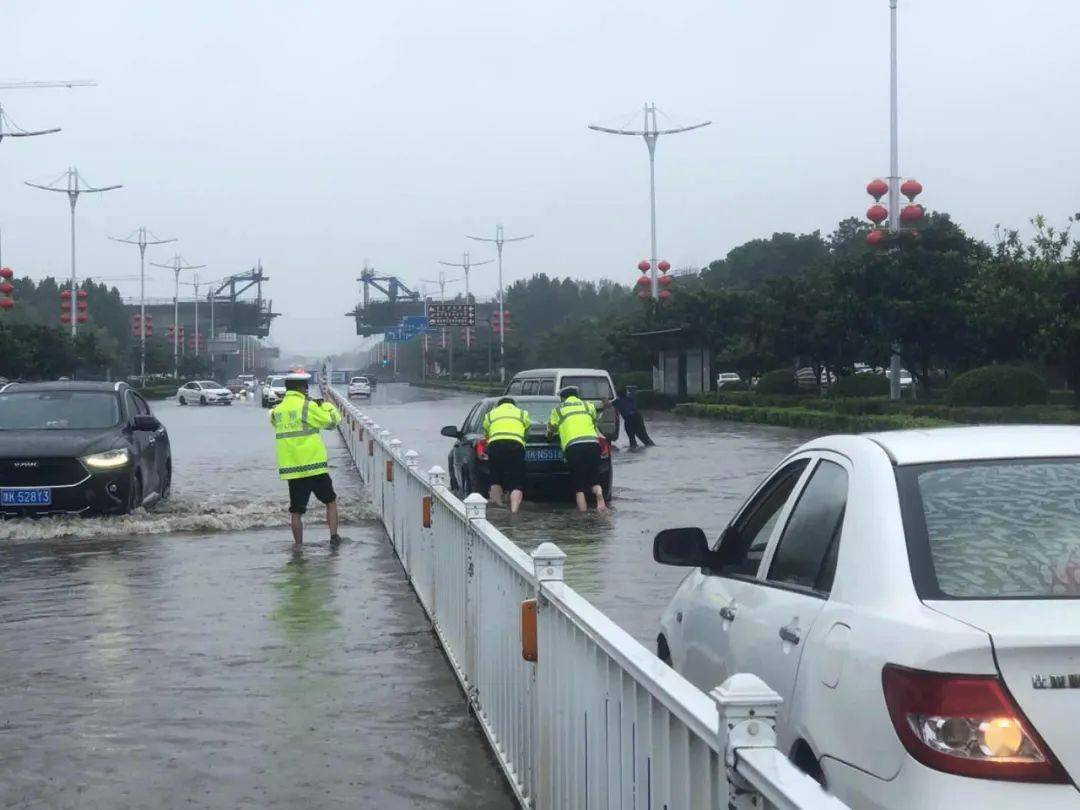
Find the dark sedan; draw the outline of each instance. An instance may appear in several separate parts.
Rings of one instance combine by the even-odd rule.
[[[530,492],[554,496],[564,496],[570,493],[569,471],[557,440],[549,441],[546,437],[547,422],[553,409],[559,404],[560,400],[552,396],[516,396],[515,400],[519,407],[528,412],[532,424],[527,437],[526,456],[527,485]],[[497,404],[499,397],[484,399],[474,405],[461,426],[447,426],[442,429],[442,435],[455,439],[455,443],[449,454],[448,466],[452,490],[465,495],[475,491],[487,496],[490,482],[485,438],[482,426],[483,417]],[[602,448],[601,471],[605,499],[610,501],[613,478],[610,445],[604,437],[598,437]]]
[[[3,517],[60,514],[127,513],[169,496],[172,470],[171,449],[166,429],[152,413],[147,402],[124,382],[51,382],[47,383],[13,383],[0,388],[0,513]]]

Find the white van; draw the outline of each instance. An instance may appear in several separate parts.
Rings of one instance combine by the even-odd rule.
[[[609,373],[601,369],[562,368],[524,370],[514,375],[505,391],[506,395],[556,395],[563,387],[572,386],[578,388],[582,399],[591,402],[599,408],[602,400],[611,400],[615,398],[615,389]],[[612,406],[600,414],[600,430],[608,440],[613,442],[618,438],[620,425],[618,414]]]

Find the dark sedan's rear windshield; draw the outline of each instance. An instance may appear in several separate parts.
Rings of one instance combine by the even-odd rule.
[[[1014,460],[901,468],[898,474],[911,562],[917,590],[923,598],[974,599],[1080,597],[1080,459]]]
[[[119,399],[114,393],[91,391],[51,391],[15,392],[0,393],[0,430],[71,429],[94,429],[112,427],[120,422]]]

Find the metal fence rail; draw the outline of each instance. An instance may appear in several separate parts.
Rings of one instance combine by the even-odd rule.
[[[421,474],[417,456],[332,388],[324,391],[343,413],[340,431],[403,566],[481,726],[521,805],[538,810],[573,808],[829,808],[844,808],[777,750],[773,722],[780,697],[754,675],[738,674],[707,694],[694,687],[563,582],[564,553],[549,542],[527,555],[486,520],[486,501],[477,494],[460,501],[447,488],[446,473],[437,466]],[[536,662],[523,658],[522,602],[536,599]]]

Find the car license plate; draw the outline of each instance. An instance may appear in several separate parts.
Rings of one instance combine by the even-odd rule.
[[[558,448],[550,447],[536,447],[534,448],[526,448],[526,461],[531,462],[549,462],[561,460],[561,453]]]
[[[0,489],[0,505],[7,506],[46,506],[51,505],[51,488],[25,488],[21,489],[11,488]]]

